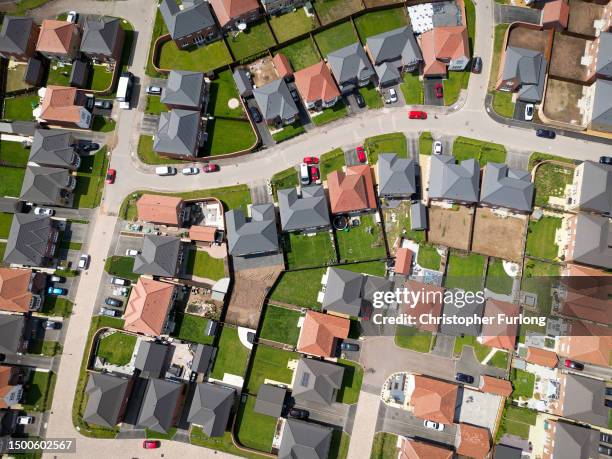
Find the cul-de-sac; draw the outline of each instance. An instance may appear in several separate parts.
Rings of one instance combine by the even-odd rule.
[[[0,458],[458,459],[612,459],[612,0],[7,0],[0,3]]]

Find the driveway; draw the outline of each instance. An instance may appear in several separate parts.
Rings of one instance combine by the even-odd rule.
[[[406,105],[405,102],[402,91],[400,89],[399,84],[395,84],[397,85],[394,85],[384,89],[383,92],[382,97],[383,95],[383,101],[388,96],[390,89],[394,89],[396,93],[397,97],[397,101],[393,103],[386,103],[385,101],[385,107],[402,107]]]
[[[533,8],[512,6],[495,3],[494,6],[494,11],[495,23],[499,24],[503,23],[524,22],[538,25],[540,24],[541,10]]]
[[[435,84],[442,84],[443,80],[440,78],[424,78],[424,105],[440,106],[444,106],[444,97],[437,98],[435,94]]]
[[[336,426],[344,429],[349,419],[350,405],[339,403],[333,403],[329,405],[320,404],[315,402],[302,401],[300,402],[296,402],[295,407],[305,409],[309,411],[309,420],[319,422],[324,424]]]
[[[346,94],[343,98],[346,104],[348,105],[350,113],[353,114],[362,113],[368,110],[368,108],[366,104],[364,107],[360,108],[357,104],[354,93]]]
[[[424,420],[414,416],[407,410],[391,407],[381,402],[379,409],[376,428],[377,432],[383,431],[403,436],[408,436],[417,439],[422,439],[449,445],[453,445],[455,439],[456,429],[455,425],[444,425],[444,429],[442,432],[424,427]]]
[[[254,119],[253,119],[249,110],[247,110],[247,115],[253,122],[261,140],[264,147],[272,147],[275,143],[266,122],[263,119],[260,123],[255,123]],[[259,108],[254,98],[251,97],[244,100],[248,108],[249,107],[255,107],[259,112]]]

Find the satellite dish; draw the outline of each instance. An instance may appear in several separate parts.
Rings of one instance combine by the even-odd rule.
[[[238,30],[241,31],[245,31],[247,28],[247,24],[245,23],[238,23],[237,26]]]

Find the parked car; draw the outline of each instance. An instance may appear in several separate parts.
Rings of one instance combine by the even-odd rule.
[[[599,441],[602,442],[612,444],[612,435],[601,432],[600,435]]]
[[[161,95],[162,91],[162,88],[157,86],[148,86],[146,89],[147,94],[154,95]]]
[[[202,169],[205,173],[215,172],[219,170],[219,166],[216,164],[212,163],[208,163],[204,165]]]
[[[602,454],[609,456],[612,456],[612,448],[603,445],[599,445],[598,447],[598,451],[601,455]]]
[[[424,427],[427,428],[435,430],[442,431],[444,430],[444,425],[440,423],[427,420],[425,420],[424,423]]]
[[[293,408],[289,410],[289,416],[293,418],[300,419],[308,419],[309,417],[309,411],[302,409],[297,408]]]
[[[300,97],[296,89],[290,89],[290,93],[294,101],[297,102],[300,100]]]
[[[113,106],[112,101],[104,99],[98,99],[94,101],[94,106],[95,108],[108,109],[112,109]]]
[[[412,119],[427,119],[427,113],[423,111],[410,111],[409,114],[409,118]]]
[[[109,297],[107,297],[104,302],[108,305],[110,306],[119,308],[123,306],[123,301],[120,300],[115,298]]]
[[[258,108],[254,106],[249,106],[249,111],[254,122],[258,123],[262,122],[263,119],[261,114]]]
[[[359,162],[361,163],[365,163],[367,159],[366,156],[364,148],[362,146],[358,146],[356,149],[357,157]]]
[[[115,296],[120,296],[127,297],[128,295],[128,288],[126,287],[123,287],[119,288],[113,289],[112,294]]]
[[[307,164],[317,164],[319,163],[319,159],[316,157],[312,156],[308,156],[303,158],[303,162]]]
[[[53,275],[49,278],[51,282],[60,283],[64,283],[66,280],[66,278],[61,276]]]
[[[143,448],[146,449],[156,449],[160,447],[161,446],[161,442],[158,440],[144,440],[143,443]]]
[[[305,163],[301,163],[300,166],[300,181],[302,185],[309,185],[310,183],[310,177],[308,167],[309,166]]]
[[[342,342],[340,345],[340,349],[343,351],[350,351],[354,352],[359,351],[360,347],[358,344],[354,343],[346,342]]]
[[[474,57],[472,61],[472,66],[471,70],[473,73],[480,74],[482,70],[482,61],[481,57]]]
[[[457,372],[455,378],[457,381],[462,382],[468,384],[472,384],[474,381],[474,377],[465,373]]]
[[[433,145],[433,153],[437,155],[438,155],[442,154],[443,150],[442,143],[441,141],[435,141]]]
[[[436,83],[434,87],[435,93],[436,98],[442,98],[443,96],[443,85],[440,83]]]
[[[385,103],[387,103],[388,104],[397,102],[398,98],[396,90],[394,88],[390,88],[386,97],[385,98]]]
[[[67,22],[76,23],[78,18],[78,13],[75,11],[70,11],[67,15],[66,20]]]
[[[116,176],[116,170],[111,168],[112,169],[108,169],[105,180],[107,184],[112,184],[115,182]]]
[[[63,288],[51,286],[49,288],[48,286],[47,293],[50,295],[65,295],[67,292],[67,290]]]
[[[195,175],[199,174],[200,171],[199,168],[195,167],[185,167],[187,168],[183,168],[181,172],[182,172],[183,175]]]
[[[82,254],[79,259],[78,266],[81,269],[88,269],[90,261],[90,256],[87,254]]]
[[[62,324],[63,323],[54,321],[48,320],[44,320],[41,324],[46,330],[61,329],[62,325]]]
[[[135,256],[139,254],[141,252],[135,249],[127,249],[125,253],[126,256]]]
[[[100,149],[100,145],[98,143],[92,142],[87,142],[89,143],[82,144],[80,145],[80,149],[84,152],[88,152],[95,151]]]
[[[111,317],[115,317],[120,315],[120,312],[115,310],[110,309],[103,307],[100,310],[100,314],[103,315]]]
[[[309,168],[311,180],[315,183],[318,179],[319,181],[320,175],[319,170],[317,166],[310,166]]]
[[[534,104],[533,104],[530,103],[525,105],[524,118],[524,120],[529,121],[533,120],[534,112]]]
[[[612,387],[606,387],[605,392],[606,395],[611,396],[612,396]]]
[[[584,369],[584,365],[582,363],[570,360],[571,359],[565,359],[564,365],[567,368],[576,370],[581,371]]]
[[[26,425],[33,424],[35,418],[32,416],[19,416],[17,419],[17,424],[20,425]]]
[[[34,209],[34,213],[35,215],[52,216],[56,213],[55,212],[53,209],[41,207],[35,207]]]
[[[612,156],[601,156],[599,159],[599,163],[608,165],[612,165]]]
[[[366,105],[365,99],[363,97],[357,90],[354,94],[356,102],[359,108],[364,108]]]
[[[612,399],[605,399],[604,404],[606,407],[611,408],[612,408]]]
[[[122,286],[126,286],[130,284],[130,281],[122,278],[116,277],[112,277],[110,283],[113,285]]]
[[[537,129],[536,132],[536,136],[550,139],[554,139],[556,137],[556,133],[554,131],[545,129]]]
[[[156,175],[161,176],[171,176],[176,175],[177,171],[178,170],[174,167],[168,166],[159,166],[155,168],[155,171]]]

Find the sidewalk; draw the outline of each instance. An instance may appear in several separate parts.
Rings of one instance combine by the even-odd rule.
[[[374,394],[361,390],[359,398],[348,453],[348,458],[353,459],[357,459],[361,458],[366,459],[370,457],[376,425],[378,409],[381,400],[379,394]]]

